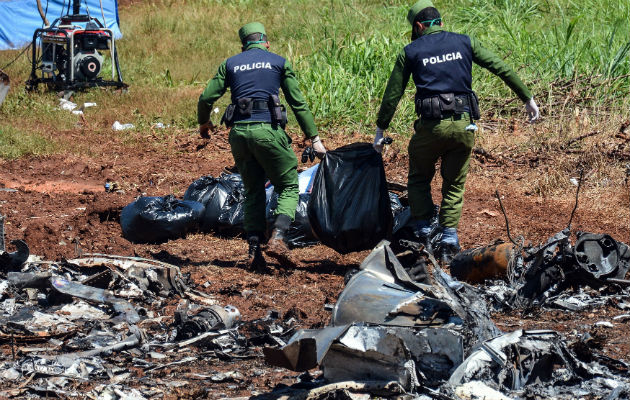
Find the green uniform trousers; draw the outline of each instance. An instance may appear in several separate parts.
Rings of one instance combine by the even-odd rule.
[[[466,113],[439,120],[415,120],[415,132],[410,141],[408,149],[409,159],[408,192],[412,218],[420,220],[428,220],[432,217],[434,209],[431,193],[431,182],[435,173],[435,167],[437,160],[441,157],[442,197],[439,219],[441,225],[447,227],[457,227],[462,212],[464,188],[469,166],[470,155],[474,144],[475,134],[470,131],[466,131],[465,127],[470,124],[470,116]]]
[[[274,186],[274,190],[278,195],[278,205],[276,209],[276,215],[281,214],[287,215],[293,220],[295,216],[299,195],[297,168],[297,159],[290,146],[291,140],[284,130],[279,127],[275,127],[268,123],[238,123],[230,130],[229,141],[234,159],[244,185],[245,192],[244,215],[244,228],[246,232],[266,232],[266,200],[265,185],[268,178]]]

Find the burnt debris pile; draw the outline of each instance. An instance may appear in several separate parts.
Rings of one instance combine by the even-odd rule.
[[[320,329],[300,329],[299,320],[271,311],[264,319],[244,321],[236,307],[221,305],[197,288],[177,266],[149,259],[88,253],[75,259],[51,262],[30,255],[26,242],[13,241],[14,252],[7,252],[0,234],[0,373],[2,398],[57,397],[127,399],[167,398],[194,381],[209,389],[216,383],[232,382],[239,388],[252,379],[230,366],[263,357],[269,366],[301,373],[295,386],[278,385],[274,391],[254,396],[259,399],[360,399],[373,397],[393,399],[626,399],[630,398],[630,367],[626,362],[606,356],[591,333],[573,332],[566,336],[552,330],[516,330],[503,333],[492,320],[491,312],[498,310],[521,313],[543,308],[560,308],[569,314],[593,306],[629,307],[628,273],[630,261],[629,247],[604,234],[578,233],[573,243],[568,229],[538,246],[499,243],[461,253],[450,263],[450,275],[444,271],[424,244],[402,239],[392,245],[384,240],[375,247],[357,270],[347,274],[345,287],[332,307],[330,324]],[[210,365],[219,361],[229,363],[226,371],[194,369],[198,364]],[[272,370],[268,368],[252,372],[262,376]],[[630,319],[627,315],[615,327]],[[249,395],[257,389],[250,385]]]
[[[495,309],[506,311],[542,307],[578,311],[597,306],[609,305],[624,309],[630,308],[630,280],[626,279],[630,266],[630,250],[627,245],[614,239],[610,235],[581,232],[576,233],[575,242],[572,243],[569,229],[557,233],[539,246],[522,247],[508,243],[488,246],[463,252],[454,259],[450,267],[451,274],[462,280],[482,285],[487,299]]]
[[[586,338],[570,343],[559,334],[550,330],[501,332],[491,320],[483,289],[456,280],[444,272],[430,253],[417,243],[403,241],[396,248],[396,255],[387,241],[379,244],[350,278],[333,309],[330,325],[322,329],[300,330],[283,347],[271,346],[264,349],[265,357],[270,364],[300,372],[319,367],[322,371],[321,379],[307,387],[303,384],[276,392],[277,396],[290,395],[314,399],[353,398],[361,393],[390,398],[445,399],[461,398],[472,399],[551,398],[570,399],[582,396],[613,399],[630,397],[630,381],[627,363],[598,354],[590,348]]]
[[[290,337],[295,320],[283,321],[273,313],[261,320],[244,323],[235,307],[217,305],[215,300],[194,288],[176,266],[149,259],[95,254],[60,262],[44,261],[29,255],[26,243],[15,242],[17,250],[13,252],[0,251],[0,342],[5,350],[0,355],[0,398],[50,397],[73,398],[144,399],[162,397],[171,390],[189,384],[189,380],[213,382],[242,381],[244,377],[236,371],[216,372],[192,376],[164,375],[163,370],[196,364],[201,360],[239,360],[257,357],[263,344],[281,343]]]

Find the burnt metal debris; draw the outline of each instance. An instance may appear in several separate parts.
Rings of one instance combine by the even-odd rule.
[[[575,245],[571,241],[571,232],[567,229],[555,234],[541,245],[522,247],[506,243],[488,246],[463,252],[456,256],[450,267],[451,274],[463,280],[481,284],[487,300],[497,310],[531,309],[537,307],[558,308],[575,311],[608,303],[614,305],[630,300],[630,280],[626,279],[630,266],[630,248],[626,244],[616,240],[609,235],[580,232],[575,233]]]
[[[277,314],[246,323],[240,320],[240,313],[234,306],[219,306],[213,298],[193,288],[177,266],[149,259],[95,254],[88,254],[81,258],[57,262],[43,261],[34,256],[0,264],[0,342],[10,346],[12,354],[0,356],[1,398],[70,397],[124,399],[146,399],[164,396],[167,389],[188,385],[182,376],[165,376],[159,372],[166,368],[195,363],[202,359],[239,360],[258,356],[256,348],[249,340],[261,343],[283,343],[293,333],[290,327],[295,321],[281,322]],[[188,378],[210,382],[235,382],[244,380],[238,372],[215,372]],[[78,383],[95,382],[87,391],[79,389]],[[175,312],[163,312],[168,305],[176,305]],[[250,332],[250,339],[239,332],[244,329]],[[140,377],[132,370],[142,370]],[[16,260],[14,256],[0,260]],[[12,253],[0,252],[2,257]]]
[[[13,252],[3,252],[0,256],[0,267],[4,268],[8,270],[14,270],[18,268],[26,262],[29,256],[29,250],[28,245],[24,241],[20,240],[12,240],[11,244],[15,246],[17,250]]]
[[[27,258],[0,264],[0,343],[10,347],[11,354],[0,354],[0,398],[37,398],[41,397],[109,399],[141,399],[160,398],[170,394],[172,390],[189,386],[191,380],[205,382],[209,385],[219,383],[241,384],[247,379],[237,371],[199,373],[165,374],[165,370],[214,360],[237,361],[260,357],[260,346],[272,344],[283,345],[294,332],[297,321],[291,317],[283,321],[278,312],[271,312],[263,319],[243,322],[237,307],[217,305],[215,299],[194,288],[177,266],[150,259],[100,254],[86,254],[79,258],[57,262],[45,261],[27,254]],[[0,252],[0,260],[15,260],[19,258],[1,258],[12,253]],[[80,389],[87,382],[87,389]]]
[[[260,399],[366,399],[372,396],[393,399],[569,399],[580,397],[611,399],[630,399],[630,365],[601,354],[591,334],[571,334],[571,341],[550,330],[501,332],[490,318],[491,309],[529,310],[535,307],[559,307],[571,310],[611,303],[623,310],[630,310],[627,275],[630,264],[630,249],[608,235],[579,233],[573,246],[568,229],[557,234],[540,246],[523,248],[513,244],[498,244],[460,256],[461,264],[450,267],[469,272],[471,267],[481,268],[473,274],[453,274],[480,283],[475,287],[446,274],[423,244],[401,239],[392,247],[386,240],[378,244],[357,270],[347,276],[346,286],[331,309],[331,323],[324,328],[299,330],[299,321],[272,311],[262,320],[243,321],[236,307],[219,305],[214,299],[196,289],[177,266],[144,258],[94,254],[57,262],[44,261],[28,253],[28,246],[14,242],[15,252],[0,251],[0,342],[10,346],[11,352],[0,355],[0,379],[7,384],[0,388],[1,398],[74,397],[121,399],[149,399],[172,395],[172,390],[185,387],[193,380],[240,385],[248,379],[237,371],[171,374],[165,372],[214,359],[235,362],[260,357],[260,347],[268,364],[301,373],[296,384],[252,397]],[[594,324],[603,329],[630,320],[627,311],[613,320]],[[486,276],[503,279],[489,280],[482,278],[489,268],[493,271]],[[313,376],[308,371],[317,368],[322,372]],[[78,387],[90,381],[87,391]]]
[[[297,384],[292,393],[280,389],[273,398],[282,398],[283,393],[290,393],[297,398],[325,399],[334,398],[360,398],[360,392],[389,398],[440,399],[476,399],[548,398],[569,399],[582,396],[597,398],[627,398],[630,393],[629,365],[592,352],[585,338],[569,344],[555,331],[516,331],[503,334],[492,322],[481,290],[453,279],[442,271],[432,255],[419,244],[408,242],[400,244],[403,251],[396,256],[387,242],[381,242],[363,262],[358,272],[351,276],[333,309],[330,325],[322,329],[300,330],[283,346],[269,346],[264,349],[266,360],[272,365],[302,372],[319,366],[322,371],[321,379],[309,389]],[[414,281],[407,271],[417,270],[419,265],[424,265],[423,283]],[[589,240],[602,240],[588,236]]]

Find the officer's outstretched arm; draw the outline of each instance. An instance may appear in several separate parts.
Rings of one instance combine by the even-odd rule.
[[[225,80],[226,72],[226,64],[225,61],[219,66],[217,73],[208,83],[205,89],[198,99],[198,124],[201,126],[210,122],[210,117],[213,104],[225,93],[227,88]]]
[[[301,129],[308,139],[318,136],[318,132],[314,120],[313,116],[303,95],[299,88],[297,80],[288,60],[285,63],[281,85],[282,90],[286,100],[293,112]]]

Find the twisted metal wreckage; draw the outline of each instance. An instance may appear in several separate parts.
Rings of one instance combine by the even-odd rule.
[[[238,309],[216,305],[213,299],[193,288],[176,266],[143,258],[93,255],[61,262],[42,261],[30,256],[26,243],[14,240],[17,252],[4,252],[4,235],[0,235],[0,342],[11,344],[12,358],[0,359],[0,379],[11,383],[0,390],[0,397],[79,396],[72,382],[92,381],[96,384],[84,395],[91,398],[138,399],[162,396],[170,389],[187,384],[185,379],[202,379],[209,382],[243,381],[241,373],[186,374],[159,378],[152,377],[155,371],[214,357],[231,360],[259,357],[261,345],[268,364],[302,372],[318,367],[323,371],[321,377],[254,397],[262,399],[354,399],[374,396],[403,399],[451,399],[568,398],[582,397],[614,399],[630,397],[629,365],[593,351],[585,340],[568,344],[560,334],[550,330],[501,332],[490,319],[490,307],[497,309],[575,305],[570,296],[558,298],[572,286],[579,287],[582,304],[588,304],[582,284],[592,285],[600,300],[605,290],[616,293],[616,304],[622,309],[630,294],[623,283],[630,259],[627,246],[605,235],[580,235],[576,247],[570,247],[568,232],[563,231],[539,247],[509,252],[509,283],[491,280],[478,288],[452,278],[441,269],[432,255],[417,243],[403,240],[391,246],[386,240],[376,246],[354,275],[350,276],[333,309],[330,327],[296,331],[295,319],[281,320],[276,313],[257,321],[240,321]],[[162,315],[163,306],[176,297],[182,298],[173,316]],[[134,379],[128,367],[141,368],[146,375],[142,380]]]
[[[154,260],[87,253],[84,257],[59,262],[43,261],[29,254],[28,246],[22,241],[11,241],[17,251],[5,252],[2,225],[0,220],[0,342],[11,346],[10,356],[0,356],[0,378],[4,383],[0,390],[0,398],[47,397],[78,397],[116,399],[144,399],[165,395],[157,382],[170,389],[186,385],[185,376],[165,378],[134,379],[130,366],[141,370],[148,376],[165,368],[193,363],[202,358],[256,357],[254,349],[236,327],[240,314],[234,306],[220,306],[209,296],[192,288],[178,267]],[[189,375],[188,379],[206,379],[212,382],[238,381],[244,378],[238,372]],[[181,298],[174,315],[162,315],[164,306],[177,297]],[[77,382],[97,382],[87,390],[77,390]],[[252,321],[263,326],[274,322],[269,318],[263,321]],[[184,351],[196,347],[204,348],[203,357],[198,350]]]
[[[571,233],[567,228],[551,237],[544,244],[523,249],[507,243],[466,251],[456,257],[450,267],[451,274],[458,279],[483,285],[486,299],[498,310],[525,309],[544,306],[576,311],[598,305],[611,304],[622,309],[630,307],[622,301],[628,299],[630,280],[625,279],[630,269],[630,249],[626,244],[617,241],[607,234],[596,234],[584,232],[577,232],[575,245],[570,244]],[[466,264],[465,260],[475,259],[479,261]],[[495,257],[487,257],[492,253]],[[497,258],[497,253],[503,253]]]
[[[453,279],[440,268],[431,254],[415,243],[401,243],[407,250],[396,256],[387,242],[382,242],[363,262],[358,273],[349,280],[333,310],[331,326],[317,330],[303,330],[296,333],[282,349],[264,348],[265,356],[270,364],[301,371],[320,366],[325,379],[334,382],[352,381],[369,382],[372,393],[393,396],[397,393],[414,393],[414,398],[430,399],[473,398],[499,399],[540,397],[570,399],[586,395],[610,399],[630,397],[630,380],[626,363],[584,350],[587,346],[581,346],[581,354],[574,352],[558,333],[549,330],[501,332],[491,320],[483,290]],[[413,281],[407,271],[417,271],[419,266],[427,271],[422,282]],[[348,391],[347,385],[342,384],[334,390]],[[358,392],[364,389],[352,386]]]

